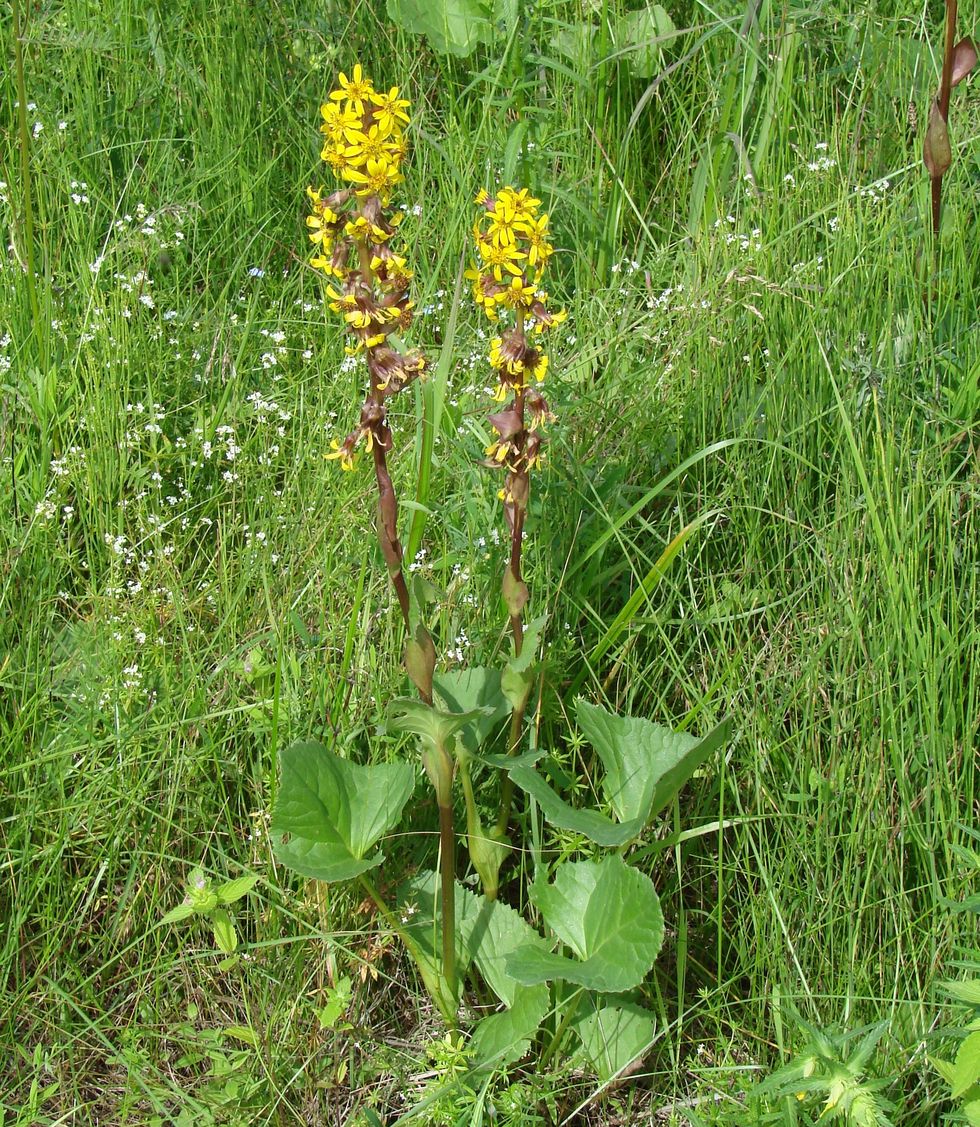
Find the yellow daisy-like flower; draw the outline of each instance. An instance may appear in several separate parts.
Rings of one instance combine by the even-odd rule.
[[[327,295],[330,300],[329,307],[334,313],[342,313],[356,308],[356,298],[351,294],[341,294],[333,286],[327,286]]]
[[[348,131],[360,129],[362,120],[361,115],[349,102],[342,106],[336,102],[326,102],[321,107],[321,114],[324,120],[319,129],[336,145],[342,145],[346,142]]]
[[[310,260],[310,266],[314,268],[322,271],[328,275],[339,278],[343,278],[343,271],[338,267],[333,264],[332,260],[327,254],[314,255]]]
[[[372,95],[370,100],[375,109],[375,118],[379,126],[391,132],[399,122],[406,124],[410,121],[406,111],[410,104],[408,100],[398,99],[399,87],[392,87],[387,94],[378,92]]]
[[[364,169],[345,167],[343,176],[357,186],[354,191],[358,197],[376,195],[386,202],[393,187],[404,179],[397,165],[385,158],[376,160],[368,159]]]
[[[347,167],[347,160],[343,145],[338,146],[338,144],[329,139],[321,151],[321,159],[327,163],[334,171],[336,175],[341,175]]]
[[[520,220],[525,221],[532,219],[541,203],[541,200],[531,197],[530,192],[527,188],[516,190],[506,186],[498,194],[496,202],[512,209],[517,215]]]
[[[364,329],[371,326],[373,319],[370,313],[363,310],[355,309],[344,313],[344,318],[346,322],[356,329]]]
[[[536,287],[525,280],[523,273],[512,278],[498,299],[499,302],[515,309],[529,309],[535,300],[536,294]]]
[[[342,71],[339,77],[340,89],[333,91],[330,95],[330,100],[337,101],[349,100],[356,107],[359,114],[363,113],[363,103],[368,100],[375,92],[370,79],[364,76],[360,63],[355,64],[350,80]]]
[[[340,218],[330,208],[322,207],[314,214],[306,217],[306,225],[310,229],[308,237],[315,244],[321,245],[324,253],[329,253],[335,239],[335,226]]]
[[[517,263],[527,255],[518,248],[516,244],[496,243],[481,239],[478,244],[479,253],[485,264],[498,282],[502,281],[504,270],[516,279],[523,277],[521,268]]]
[[[349,143],[345,149],[345,154],[350,164],[355,167],[361,167],[366,164],[369,159],[375,160],[390,159],[390,147],[389,140],[390,130],[382,128],[378,125],[372,125],[366,133],[359,131],[349,134]]]
[[[541,217],[526,224],[523,233],[528,246],[527,256],[529,265],[538,268],[539,272],[545,265],[553,252],[553,247],[548,240],[548,213],[544,213]]]
[[[489,214],[489,223],[487,234],[490,242],[497,246],[515,244],[519,233],[523,233],[524,224],[519,221],[518,212],[508,203],[498,200],[493,212]]]

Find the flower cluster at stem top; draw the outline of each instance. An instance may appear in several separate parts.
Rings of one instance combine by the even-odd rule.
[[[371,383],[358,426],[341,442],[333,440],[328,458],[337,458],[345,471],[354,468],[354,450],[362,443],[369,454],[377,442],[385,452],[391,447],[385,400],[424,374],[428,362],[418,351],[400,352],[388,343],[391,333],[405,333],[412,323],[413,305],[408,294],[412,273],[392,245],[403,212],[389,210],[392,189],[404,179],[400,166],[407,153],[408,100],[400,99],[398,86],[379,93],[357,63],[350,78],[341,72],[339,86],[321,107],[321,131],[325,136],[321,157],[346,185],[326,194],[322,188],[307,190],[312,212],[305,220],[315,251],[310,264],[332,279],[327,288],[330,309],[342,317],[351,342],[346,349],[348,355],[365,354]]]
[[[490,465],[506,468],[507,477],[500,495],[507,505],[526,509],[529,471],[541,465],[543,440],[541,431],[556,418],[536,386],[544,381],[548,368],[548,355],[540,345],[540,334],[565,320],[566,312],[548,310],[548,294],[540,286],[553,249],[548,230],[549,213],[539,213],[541,203],[525,188],[504,187],[493,197],[481,190],[475,200],[481,212],[473,227],[478,260],[465,275],[473,284],[473,298],[490,320],[501,325],[501,333],[491,341],[490,362],[499,380],[495,400],[507,406],[489,418],[498,436],[485,450]]]

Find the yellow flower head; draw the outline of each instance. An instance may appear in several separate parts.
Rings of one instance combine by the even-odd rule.
[[[375,92],[370,79],[363,75],[362,68],[359,63],[355,65],[350,80],[342,71],[339,77],[340,89],[333,91],[330,95],[330,99],[336,101],[349,100],[357,109],[358,113],[362,113],[364,104]]]
[[[374,108],[375,118],[379,126],[389,132],[395,130],[400,123],[409,124],[409,117],[406,111],[410,104],[407,100],[398,98],[399,87],[392,87],[387,94],[378,92],[372,95],[370,100]]]

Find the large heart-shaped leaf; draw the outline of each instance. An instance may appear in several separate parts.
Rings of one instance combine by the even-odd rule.
[[[493,36],[493,27],[488,17],[490,13],[487,5],[477,0],[387,0],[387,12],[390,19],[412,34],[425,35],[434,51],[466,57],[482,42],[489,42]]]
[[[604,766],[603,791],[621,823],[638,818],[644,825],[668,804],[699,767],[724,743],[730,733],[730,721],[724,721],[701,740],[687,733],[677,732],[645,719],[617,715],[579,698],[576,702],[577,725],[595,749]]]
[[[655,78],[663,68],[663,51],[661,43],[672,38],[675,32],[675,25],[661,4],[647,4],[644,8],[626,13],[616,22],[614,31],[617,48],[624,52],[631,75],[638,78]]]
[[[628,1004],[621,1006],[605,1006],[576,1020],[573,1027],[581,1041],[585,1054],[595,1069],[600,1081],[604,1084],[623,1071],[648,1049],[652,1041],[655,1027],[655,1016],[637,1005]]]
[[[410,765],[399,762],[366,766],[347,761],[317,742],[299,742],[285,749],[281,756],[281,782],[271,820],[275,854],[282,863],[303,875],[329,882],[349,879],[382,863],[382,853],[366,856],[383,835],[397,825],[415,784],[415,771]]]
[[[543,984],[521,990],[517,995],[510,1009],[489,1016],[481,1020],[474,1029],[470,1045],[477,1067],[503,1068],[524,1056],[528,1051],[533,1037],[548,1010],[550,1001],[548,987]]]
[[[634,819],[622,824],[617,824],[597,811],[576,809],[565,803],[537,771],[524,761],[510,768],[509,773],[515,784],[536,800],[548,822],[559,828],[582,834],[598,844],[608,847],[619,847],[631,840],[644,828],[645,820]]]
[[[532,888],[532,900],[540,910],[545,922],[578,958],[573,959],[523,946],[504,959],[507,972],[526,986],[556,979],[574,982],[590,989],[611,992],[630,990],[639,984],[650,970],[662,945],[664,934],[663,914],[651,879],[614,855],[598,863],[590,861],[564,863],[557,868],[553,884]]]
[[[506,701],[501,693],[499,670],[482,667],[473,667],[436,674],[434,680],[435,690],[446,704],[449,712],[459,715],[469,714],[473,719],[458,732],[458,740],[469,753],[476,754],[492,732],[495,726],[508,715],[509,711]]]
[[[483,978],[497,996],[506,1006],[513,1007],[521,985],[506,971],[506,957],[518,948],[533,949],[548,953],[549,945],[514,909],[499,901],[485,901],[473,934],[475,963]]]

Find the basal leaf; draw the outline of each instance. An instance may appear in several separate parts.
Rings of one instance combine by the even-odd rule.
[[[954,1082],[951,1093],[952,1099],[957,1099],[963,1095],[980,1080],[980,1032],[975,1032],[968,1035],[959,1045],[954,1064]]]
[[[486,902],[480,913],[473,934],[475,963],[483,978],[501,1001],[508,1006],[514,1006],[516,997],[520,992],[519,983],[508,974],[505,965],[507,955],[520,947],[548,952],[548,944],[514,909],[499,901]]]
[[[980,1007],[980,978],[961,980],[943,981],[939,985],[944,992],[960,1001]]]
[[[366,858],[366,854],[398,821],[415,784],[415,770],[405,762],[364,766],[340,758],[321,744],[303,741],[284,750],[281,757],[281,780],[270,828],[277,841],[273,849],[280,862],[307,876],[326,881],[346,880],[378,865],[382,855]]]
[[[604,766],[603,791],[621,822],[637,818],[644,824],[667,805],[703,762],[721,746],[729,734],[730,724],[726,720],[702,740],[641,718],[617,715],[579,698],[576,702],[576,717],[579,728],[594,747]]]
[[[574,1023],[573,1028],[581,1041],[585,1054],[595,1069],[600,1081],[605,1083],[623,1071],[647,1050],[652,1042],[655,1026],[655,1016],[637,1005],[606,1006],[580,1018]]]
[[[422,871],[400,886],[398,893],[399,910],[406,932],[418,950],[441,966],[442,953],[441,924],[438,909],[441,900],[439,874],[433,871]],[[492,904],[457,882],[455,886],[455,936],[457,973],[462,978],[473,959],[479,944],[479,929],[485,928]]]
[[[548,1010],[550,1001],[548,986],[541,984],[519,991],[510,1009],[484,1018],[475,1027],[470,1045],[477,1067],[502,1068],[518,1060],[528,1052],[532,1039]]]
[[[608,847],[618,847],[629,841],[641,831],[645,823],[639,818],[618,825],[597,811],[576,809],[565,803],[532,766],[523,764],[511,768],[509,773],[515,784],[536,800],[548,822],[559,828],[582,834],[598,844]]]
[[[615,855],[600,862],[566,862],[558,867],[553,883],[532,889],[532,898],[550,929],[578,956],[574,960],[523,946],[505,959],[506,971],[527,986],[554,979],[572,981],[591,989],[610,992],[629,990],[638,985],[650,970],[662,945],[664,934],[663,917],[656,891],[650,879]]]

